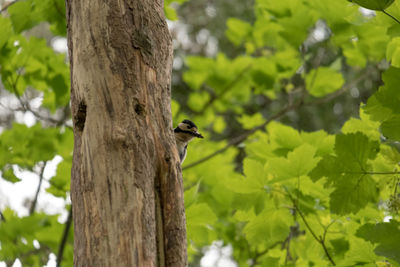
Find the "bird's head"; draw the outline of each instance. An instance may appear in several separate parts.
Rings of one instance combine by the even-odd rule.
[[[174,130],[174,132],[177,138],[184,142],[187,142],[196,137],[199,138],[203,138],[203,136],[198,132],[198,128],[197,127],[192,121],[188,120],[183,120]]]

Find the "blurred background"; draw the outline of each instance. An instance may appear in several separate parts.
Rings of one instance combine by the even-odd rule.
[[[167,0],[165,6],[174,47],[172,86],[172,108],[174,125],[186,118],[194,121],[207,140],[192,143],[183,170],[187,211],[190,266],[255,266],[258,253],[241,233],[243,225],[229,217],[234,213],[228,206],[241,200],[232,194],[223,194],[225,177],[235,177],[243,173],[243,160],[247,157],[245,139],[260,129],[265,131],[266,121],[275,120],[299,130],[308,132],[322,130],[330,134],[337,134],[350,117],[360,118],[359,109],[382,83],[381,75],[390,65],[385,59],[385,49],[379,46],[389,40],[382,28],[393,27],[393,33],[399,30],[390,20],[371,11],[351,4],[346,1],[277,1],[207,0],[175,1]],[[72,247],[73,241],[70,211],[69,184],[73,141],[69,102],[69,73],[65,21],[64,0],[30,0],[10,1],[0,0],[0,134],[0,203],[1,219],[8,224],[0,223],[0,266],[58,266],[62,254],[62,266],[72,266]],[[203,163],[198,161],[209,155],[213,155]]]

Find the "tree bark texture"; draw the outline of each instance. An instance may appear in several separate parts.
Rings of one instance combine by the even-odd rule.
[[[164,16],[162,0],[67,0],[68,39],[71,73],[71,104],[75,138],[71,184],[71,195],[73,206],[74,232],[74,266],[119,266],[187,266],[186,235],[181,171],[173,134],[170,107],[171,90],[170,85],[172,54],[171,39]]]

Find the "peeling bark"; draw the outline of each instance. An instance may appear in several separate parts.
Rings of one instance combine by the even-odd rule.
[[[170,107],[171,91],[170,87],[172,52],[171,39],[164,16],[162,0],[93,0],[89,1],[67,0],[68,41],[71,72],[71,108],[74,125],[74,150],[71,180],[71,196],[73,204],[74,234],[74,266],[187,266],[186,245],[186,235],[181,171],[173,134]]]

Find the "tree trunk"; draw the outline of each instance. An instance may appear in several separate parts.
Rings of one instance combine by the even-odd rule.
[[[173,134],[170,107],[170,84],[172,53],[171,39],[164,16],[162,0],[67,0],[68,41],[71,70],[71,106],[74,125],[74,149],[71,188],[74,224],[74,266],[140,266],[187,266],[186,237],[181,171]]]

